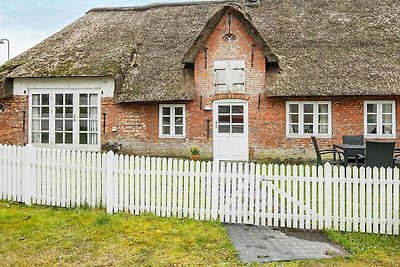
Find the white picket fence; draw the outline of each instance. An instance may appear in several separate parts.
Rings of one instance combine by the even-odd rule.
[[[125,211],[134,214],[149,212],[165,217],[186,217],[201,220],[219,219],[223,222],[273,226],[308,229],[329,229],[399,235],[399,193],[400,189],[399,169],[340,167],[328,165],[320,166],[292,166],[221,162],[206,162],[161,158],[140,157],[99,153],[57,150],[0,145],[0,199],[63,207],[78,207],[85,205],[92,207],[105,207],[109,213]]]

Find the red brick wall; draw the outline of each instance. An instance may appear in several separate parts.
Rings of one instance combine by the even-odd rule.
[[[26,96],[15,96],[8,99],[4,99],[0,100],[0,102],[5,106],[5,110],[0,113],[0,144],[8,144],[23,145],[27,143],[28,139],[28,113],[26,113],[25,124],[25,132],[23,125],[23,111],[28,112],[28,100]]]

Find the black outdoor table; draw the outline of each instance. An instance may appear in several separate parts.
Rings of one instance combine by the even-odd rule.
[[[345,159],[344,157],[344,161],[346,167],[348,164],[348,156],[350,153],[350,151],[359,150],[357,151],[362,150],[365,152],[366,146],[364,145],[343,144],[342,144],[334,144],[333,147],[335,149],[339,149],[343,151]],[[395,148],[395,153],[396,153],[400,152],[400,148]]]
[[[339,149],[343,151],[344,155],[344,162],[346,167],[348,164],[348,156],[350,153],[350,152],[355,150],[358,151],[362,150],[365,151],[366,147],[365,145],[361,145],[345,144],[334,144],[333,147],[335,149]]]

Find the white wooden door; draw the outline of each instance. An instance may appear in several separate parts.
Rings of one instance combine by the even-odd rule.
[[[214,159],[232,161],[248,161],[249,154],[248,141],[248,106],[247,101],[241,100],[220,100],[213,103],[213,119],[214,125],[213,136]]]

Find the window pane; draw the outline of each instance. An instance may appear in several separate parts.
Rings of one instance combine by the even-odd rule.
[[[65,131],[73,131],[73,121],[71,120],[65,120]]]
[[[58,107],[57,106],[56,111],[55,117],[58,118],[63,118],[64,113],[64,109],[62,107]]]
[[[97,94],[90,94],[90,100],[89,104],[93,106],[97,106],[98,96]]]
[[[367,113],[377,113],[377,104],[367,104]]]
[[[175,134],[178,135],[182,135],[183,133],[183,127],[181,126],[176,126],[175,129]]]
[[[318,112],[321,113],[328,113],[328,104],[319,104],[318,107]]]
[[[183,125],[183,117],[176,117],[175,120],[175,125]]]
[[[58,131],[63,131],[63,120],[56,120],[55,123],[55,130]]]
[[[80,139],[79,142],[81,144],[87,144],[87,133],[80,133],[79,138]]]
[[[243,125],[232,125],[232,133],[242,133],[244,132],[244,128]]]
[[[63,98],[63,94],[56,94],[56,105],[63,105],[64,103]]]
[[[33,132],[32,135],[32,143],[40,143],[40,133],[36,132]]]
[[[65,105],[73,105],[73,94],[66,94],[65,97]]]
[[[42,103],[40,104],[45,105],[49,105],[49,94],[42,94]]]
[[[88,103],[88,95],[86,94],[80,94],[80,102],[79,100],[80,105],[87,105]]]
[[[162,120],[162,124],[165,125],[170,125],[170,117],[163,117]]]
[[[98,143],[98,137],[97,133],[90,133],[89,136],[89,144],[92,144],[93,145]]]
[[[377,125],[367,125],[367,133],[370,134],[377,134]]]
[[[162,110],[162,115],[170,115],[170,108],[168,107],[163,107]]]
[[[382,128],[382,133],[385,134],[392,134],[392,125],[383,125]]]
[[[304,123],[313,123],[313,115],[311,114],[309,115],[304,115]]]
[[[47,107],[42,107],[41,112],[42,112],[41,117],[44,118],[48,118],[49,116],[49,108]]]
[[[392,115],[390,114],[383,114],[382,117],[382,123],[392,123]]]
[[[299,115],[297,114],[291,114],[289,118],[289,122],[292,123],[298,123],[299,121]]]
[[[49,120],[42,120],[41,123],[41,130],[48,131],[49,129]]]
[[[313,125],[304,125],[304,133],[313,133]]]
[[[32,97],[32,105],[40,105],[40,95],[38,94],[33,94]]]
[[[304,113],[313,113],[313,104],[304,104]]]
[[[243,106],[241,105],[237,106],[232,106],[232,113],[241,114],[243,113]]]
[[[230,123],[230,115],[219,115],[218,118],[219,123]]]
[[[162,129],[162,134],[169,135],[170,133],[170,126],[163,126]]]
[[[323,115],[319,115],[319,117],[318,122],[321,123],[328,123],[328,115],[326,114],[321,114]]]
[[[49,133],[42,133],[41,136],[41,143],[47,143],[45,144],[49,143]]]
[[[98,114],[97,109],[97,107],[91,107],[89,110],[89,118],[96,119],[97,117],[97,112]]]
[[[88,109],[85,107],[80,107],[80,118],[87,118],[88,116]]]
[[[60,144],[64,143],[63,142],[63,133],[56,133],[55,136],[55,143]]]
[[[367,123],[377,123],[377,115],[375,114],[367,114]]]
[[[175,107],[175,115],[181,115],[182,117],[183,113],[183,108],[181,107]]]
[[[392,113],[392,104],[382,104],[382,113]]]
[[[328,134],[328,125],[320,125],[319,124],[318,129],[319,134]]]
[[[35,131],[40,131],[40,120],[32,120],[32,130]]]
[[[68,144],[72,144],[73,142],[73,134],[71,133],[65,133],[65,143]]]
[[[292,113],[299,113],[299,105],[297,104],[289,104],[289,112]]]
[[[230,113],[230,106],[220,106],[222,105],[218,106],[218,112],[222,114]]]
[[[297,125],[290,125],[289,129],[289,133],[297,133],[295,134],[299,133],[299,126]]]
[[[243,123],[244,121],[243,115],[232,115],[232,123]]]
[[[95,120],[90,120],[89,123],[89,131],[92,132],[97,132],[97,121]]]
[[[73,109],[72,107],[68,107],[66,108],[65,109],[65,118],[72,118],[73,116]]]
[[[39,118],[40,116],[40,108],[32,108],[32,118]]]
[[[219,125],[218,128],[218,132],[221,133],[230,133],[230,125]]]
[[[80,120],[80,131],[87,131],[88,129],[88,121],[86,120]]]

